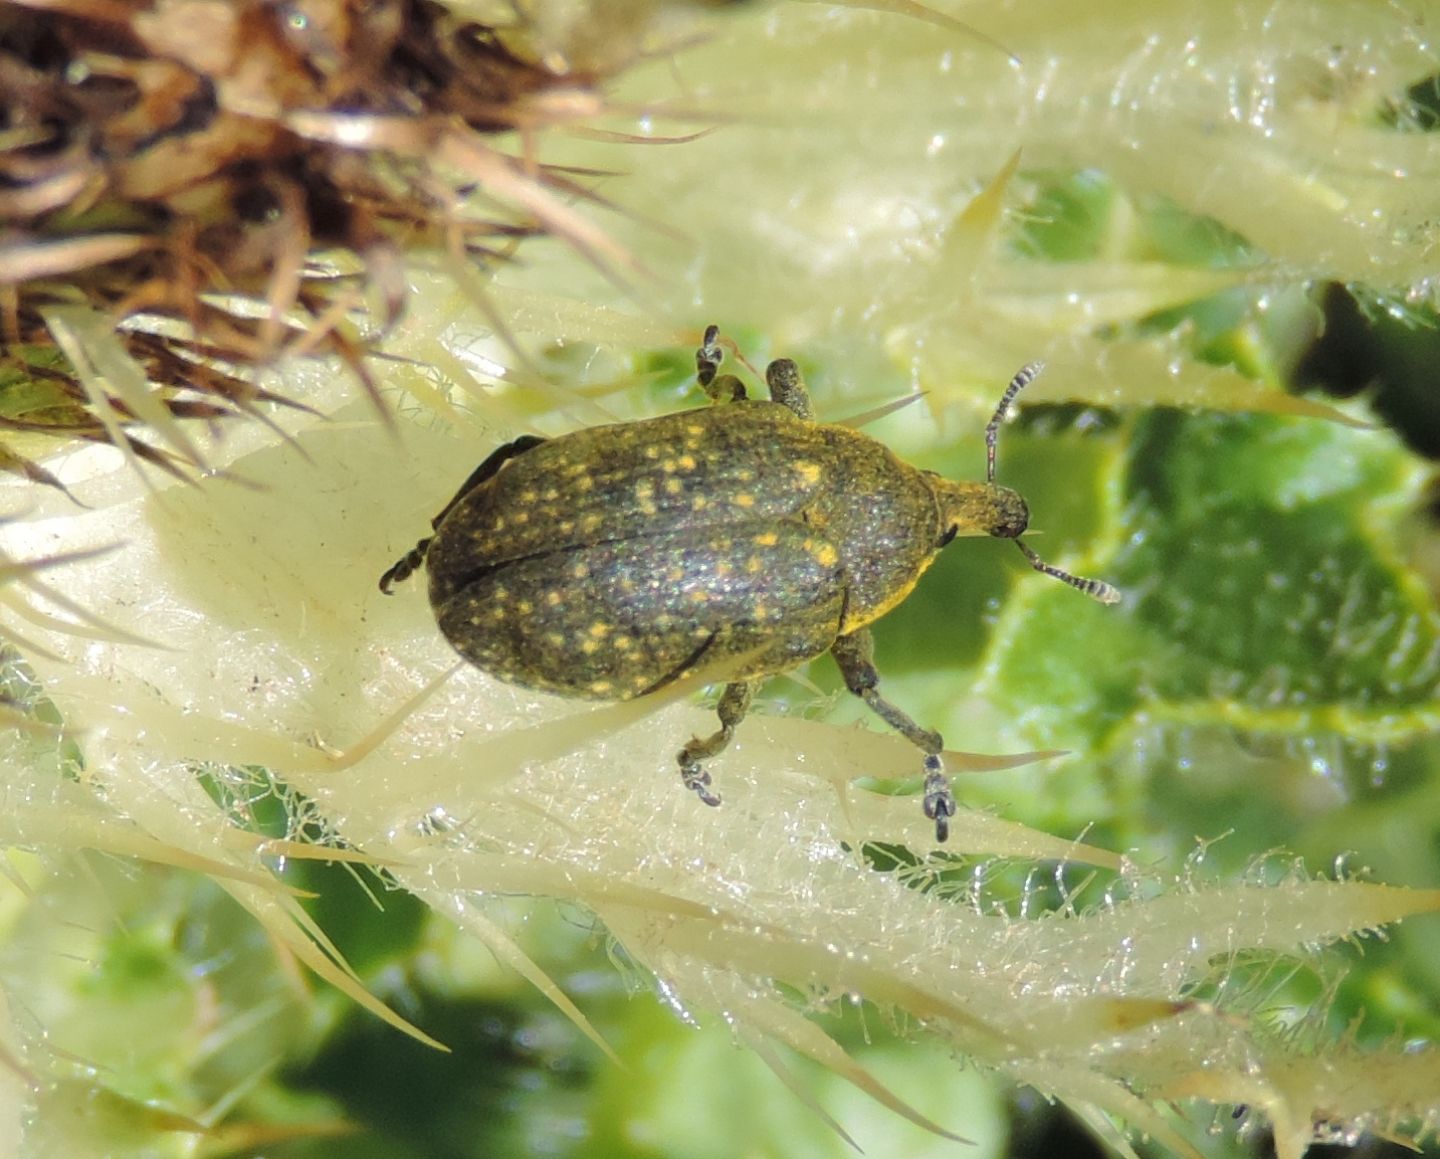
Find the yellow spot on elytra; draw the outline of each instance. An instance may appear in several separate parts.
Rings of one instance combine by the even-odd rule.
[[[588,639],[581,642],[580,649],[583,654],[590,655],[594,654],[601,647],[597,641]]]
[[[546,501],[553,501],[558,498],[559,493],[558,490],[552,487],[547,489],[543,494],[543,499]]]
[[[694,470],[697,465],[695,458],[691,455],[687,453],[679,457],[677,463],[681,470],[688,471]]]
[[[685,431],[689,435],[700,436],[704,434],[705,429],[701,424],[686,424]]]
[[[600,526],[603,521],[603,516],[597,513],[587,514],[582,520],[581,525],[582,531],[588,532],[594,530]]]
[[[775,546],[778,542],[778,534],[774,532],[764,532],[757,535],[753,538],[753,542],[758,546]]]
[[[613,687],[613,682],[606,680],[600,680],[591,683],[589,687],[591,692],[602,695],[610,692]]]
[[[693,589],[687,593],[687,597],[690,601],[699,604],[707,603],[711,597],[710,593],[704,589]]]
[[[523,615],[529,615],[533,610],[533,604],[528,600],[519,600],[516,605],[516,613]]]
[[[503,516],[496,516],[493,521],[492,527],[495,532],[499,532],[505,529],[507,522]]]
[[[692,510],[696,512],[704,510],[708,507],[709,501],[707,497],[703,495],[697,495],[692,500]]]
[[[755,619],[762,622],[770,618],[771,613],[768,605],[762,600],[757,600],[752,609],[752,613]]]
[[[673,474],[678,464],[674,458],[665,458],[661,463],[662,471],[667,474]]]
[[[666,580],[670,583],[677,583],[684,578],[684,573],[681,568],[672,566],[666,573]]]
[[[820,481],[821,469],[818,464],[805,460],[801,460],[792,464],[795,471],[800,475],[802,482],[809,485],[814,485]]]
[[[833,545],[808,538],[803,541],[802,547],[817,563],[827,567],[833,566],[838,560],[838,554]]]
[[[715,573],[717,577],[723,578],[731,575],[733,571],[733,566],[727,561],[721,560],[716,562],[715,567]],[[717,548],[721,545],[717,544]]]
[[[658,507],[652,502],[647,500],[639,503],[638,508],[643,515],[650,516],[655,516],[658,512]]]
[[[660,454],[660,449],[655,446],[646,446],[643,452],[645,458],[653,460],[659,458]]]
[[[593,478],[586,476],[576,480],[577,491],[586,492],[592,490],[595,484]]]
[[[509,594],[508,589],[498,584],[493,590],[492,597],[496,602],[503,602],[508,599]]]
[[[589,577],[590,571],[588,565],[582,562],[578,562],[572,566],[571,571],[572,576],[577,579],[584,579]]]
[[[755,479],[755,472],[748,468],[743,468],[735,472],[735,480],[742,482],[749,482]]]
[[[756,574],[761,570],[762,566],[761,560],[758,556],[752,555],[746,560],[745,567],[747,574]]]
[[[609,625],[601,621],[595,621],[589,627],[588,631],[591,636],[597,638],[602,638],[609,634],[611,629]]]
[[[733,502],[736,506],[747,509],[755,507],[755,495],[748,493],[740,493],[733,497]]]
[[[562,520],[558,526],[559,532],[569,534],[574,528],[574,520]]]
[[[683,489],[683,482],[677,478],[670,478],[665,481],[664,489],[668,495],[678,495]]]
[[[635,483],[633,490],[636,498],[641,500],[653,497],[655,488],[653,480],[647,479],[641,479]]]
[[[557,632],[550,632],[546,634],[547,642],[553,647],[562,647],[566,642],[564,634]]]
[[[619,586],[622,593],[627,594],[632,594],[637,590],[637,586],[633,580],[628,578],[622,578],[619,582]]]
[[[533,489],[525,489],[518,497],[520,502],[525,503],[534,503],[538,497],[537,492]]]
[[[562,595],[557,591],[552,590],[546,593],[545,600],[547,605],[552,607],[557,606],[562,602]]]
[[[525,524],[529,522],[530,517],[529,512],[523,510],[516,513],[514,517],[516,524]]]
[[[613,643],[616,648],[626,653],[629,658],[633,659],[638,658],[638,652],[632,654],[632,650],[634,643],[634,639],[630,636],[621,634],[615,637]]]

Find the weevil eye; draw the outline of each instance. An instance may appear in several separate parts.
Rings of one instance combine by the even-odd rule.
[[[991,500],[990,519],[987,531],[991,536],[1010,539],[1018,538],[1028,527],[1029,511],[1024,499],[1016,492],[1006,487],[996,485],[991,488]]]

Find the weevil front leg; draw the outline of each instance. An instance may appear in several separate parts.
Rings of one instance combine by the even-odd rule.
[[[758,682],[732,682],[727,685],[717,705],[717,712],[721,726],[720,730],[706,738],[694,738],[681,749],[677,757],[683,785],[697,794],[702,802],[710,806],[718,806],[721,799],[710,791],[711,776],[700,766],[700,761],[717,755],[727,747],[733,737],[735,728],[745,716],[752,703]]]
[[[923,751],[925,773],[923,807],[926,816],[934,821],[937,842],[945,842],[948,836],[948,819],[956,812],[956,805],[942,767],[940,755],[943,750],[943,739],[938,732],[922,728],[908,715],[884,699],[878,691],[880,676],[873,662],[873,641],[870,631],[863,628],[848,635],[837,638],[830,650],[850,691],[859,696],[880,718]]]
[[[540,436],[524,435],[500,447],[484,460],[467,479],[448,503],[432,520],[432,528],[437,530],[450,512],[471,490],[495,476],[506,462],[544,442]],[[408,579],[424,562],[432,537],[426,537],[383,574],[378,584],[382,593],[389,595],[394,584]]]

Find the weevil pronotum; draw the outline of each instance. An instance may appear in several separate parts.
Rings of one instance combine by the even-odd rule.
[[[985,534],[1014,540],[1032,567],[1108,604],[1121,598],[1109,584],[1069,574],[1044,562],[1018,537],[1028,528],[1028,508],[1019,494],[994,482],[997,433],[1015,397],[1042,369],[1033,362],[1014,375],[986,429],[986,482],[955,482],[905,464],[877,440],[849,427],[817,422],[795,362],[779,358],[766,368],[771,401],[749,400],[739,378],[717,374],[723,358],[716,326],[708,327],[696,356],[699,383],[717,405],[641,421],[588,428],[548,440],[526,435],[498,449],[483,462],[433,521],[434,531],[380,578],[384,593],[426,564],[430,599],[440,630],[462,657],[501,680],[568,696],[615,701],[643,696],[693,673],[727,681],[718,704],[719,731],[686,743],[677,756],[683,783],[709,805],[720,804],[701,762],[725,749],[762,681],[829,650],[851,691],[924,753],[924,811],[943,842],[956,806],[942,767],[943,739],[880,696],[869,624],[903,601],[942,548],[959,535]]]

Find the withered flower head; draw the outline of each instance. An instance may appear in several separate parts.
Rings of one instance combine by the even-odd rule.
[[[519,238],[539,231],[559,235],[593,256],[618,257],[604,237],[567,203],[584,189],[529,157],[529,133],[545,126],[592,117],[600,110],[599,72],[532,45],[532,30],[522,19],[505,28],[486,25],[426,0],[0,0],[0,382],[24,402],[0,409],[3,430],[127,442],[135,453],[176,471],[190,456],[182,440],[160,447],[125,433],[137,407],[86,380],[83,353],[66,346],[66,310],[101,312],[170,415],[213,419],[276,397],[249,381],[248,369],[297,352],[339,355],[373,393],[360,342],[339,325],[371,293],[383,303],[383,327],[393,324],[404,304],[401,251],[436,245],[468,260],[503,261]],[[5,446],[0,465],[51,482],[42,468]],[[489,140],[498,131],[518,131],[527,156],[510,156]]]

